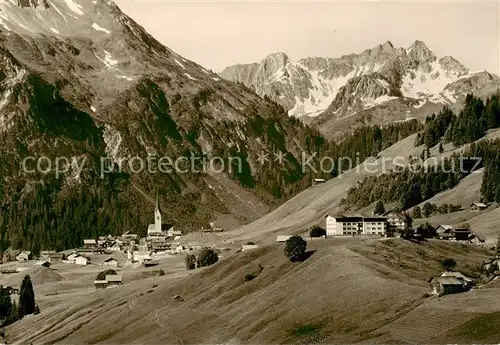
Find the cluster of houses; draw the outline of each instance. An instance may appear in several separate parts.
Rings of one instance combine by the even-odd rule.
[[[112,288],[123,284],[123,276],[121,275],[106,275],[104,280],[96,280],[94,281],[94,285],[96,289],[101,289]]]
[[[479,245],[485,243],[485,239],[481,237],[474,233],[470,228],[464,227],[456,227],[451,225],[441,224],[436,229],[436,234],[438,239],[445,240],[468,242],[473,243]]]
[[[410,225],[407,221],[407,217],[401,213],[390,211],[380,216],[370,215],[371,216],[355,215],[344,215],[338,216],[326,215],[325,219],[327,236],[345,236],[368,235],[377,235],[391,237],[398,233],[403,233]],[[469,228],[442,224],[435,228],[436,238],[443,240],[466,242],[481,245],[485,242],[484,238],[477,235]],[[282,241],[286,241],[286,238],[277,238],[278,242]],[[478,203],[478,208],[485,204]],[[418,231],[415,231],[416,235],[418,235]]]
[[[431,295],[435,295],[440,296],[448,294],[464,292],[469,290],[473,287],[475,283],[473,279],[464,275],[460,272],[450,272],[446,271],[448,272],[443,272],[440,276],[429,279],[430,289]]]

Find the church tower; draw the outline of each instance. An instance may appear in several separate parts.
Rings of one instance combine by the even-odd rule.
[[[155,218],[155,232],[157,233],[161,233],[162,231],[162,221],[159,203],[159,197],[157,192],[155,210],[154,214]]]

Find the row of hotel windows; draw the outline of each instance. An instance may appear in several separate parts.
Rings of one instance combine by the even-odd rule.
[[[355,235],[359,233],[357,232],[353,232],[347,231],[349,232],[344,232],[344,234],[349,235]],[[371,234],[373,235],[381,233],[382,232],[373,232],[372,230]]]
[[[362,226],[363,223],[361,222],[348,223],[350,222],[346,223],[343,223],[345,227],[346,226]],[[367,222],[364,224],[369,225],[373,225],[371,226],[380,225],[383,223],[379,222]]]

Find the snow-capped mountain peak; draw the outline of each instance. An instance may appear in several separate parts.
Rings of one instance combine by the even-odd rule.
[[[360,109],[366,109],[399,99],[408,101],[410,105],[420,106],[428,101],[439,104],[455,102],[459,97],[450,85],[460,80],[473,77],[475,73],[471,72],[450,55],[439,59],[427,46],[423,41],[417,40],[407,48],[397,48],[389,41],[357,54],[351,54],[335,58],[314,57],[301,59],[297,62],[293,61],[284,53],[270,54],[259,63],[230,66],[220,73],[223,78],[244,83],[261,95],[267,95],[273,98],[287,108],[292,116],[316,116],[323,113],[322,118],[330,116],[345,117],[358,113]],[[474,89],[476,83],[471,83],[470,92]],[[463,85],[460,92],[463,93]]]
[[[89,35],[90,37],[105,36],[120,28],[119,21],[113,20],[120,16],[121,12],[113,2],[104,0],[64,0],[60,1],[54,0],[2,0],[0,3],[0,30],[6,30],[7,32],[33,36],[42,34],[48,36],[53,36],[80,37]]]

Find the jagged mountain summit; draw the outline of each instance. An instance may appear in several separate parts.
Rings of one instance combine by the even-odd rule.
[[[484,71],[472,72],[451,56],[439,58],[421,41],[416,41],[408,48],[397,48],[389,41],[370,49],[366,50],[359,54],[346,55],[339,58],[307,58],[294,62],[284,53],[271,54],[259,63],[230,66],[220,73],[223,78],[242,83],[254,89],[258,94],[270,96],[288,109],[290,115],[318,117],[315,121],[327,129],[332,119],[342,119],[367,110],[391,103],[395,100],[403,104],[393,108],[399,108],[402,113],[409,114],[427,104],[432,105],[453,104],[463,97],[465,93],[479,90],[491,84],[498,85],[498,77]]]
[[[7,233],[15,247],[36,250],[43,246],[52,250],[79,246],[82,238],[108,234],[119,234],[128,230],[144,234],[154,207],[151,197],[159,192],[165,219],[185,232],[197,230],[220,218],[233,226],[251,221],[263,215],[284,198],[305,188],[312,177],[304,175],[297,163],[307,140],[316,140],[317,132],[290,118],[282,107],[269,100],[264,100],[246,87],[230,82],[162,45],[109,0],[0,0],[0,161],[0,230]],[[58,157],[78,160],[67,166],[67,172],[57,176],[54,166],[30,173],[20,168],[25,157],[47,157],[53,165]],[[281,163],[270,161],[264,166],[256,160],[264,153],[271,157],[279,149],[286,157]],[[158,158],[168,158],[166,169],[159,171]],[[217,166],[205,166],[212,157],[219,157]],[[75,163],[87,162],[80,171]],[[148,157],[157,157],[150,166]],[[107,160],[104,172],[101,159]]]

